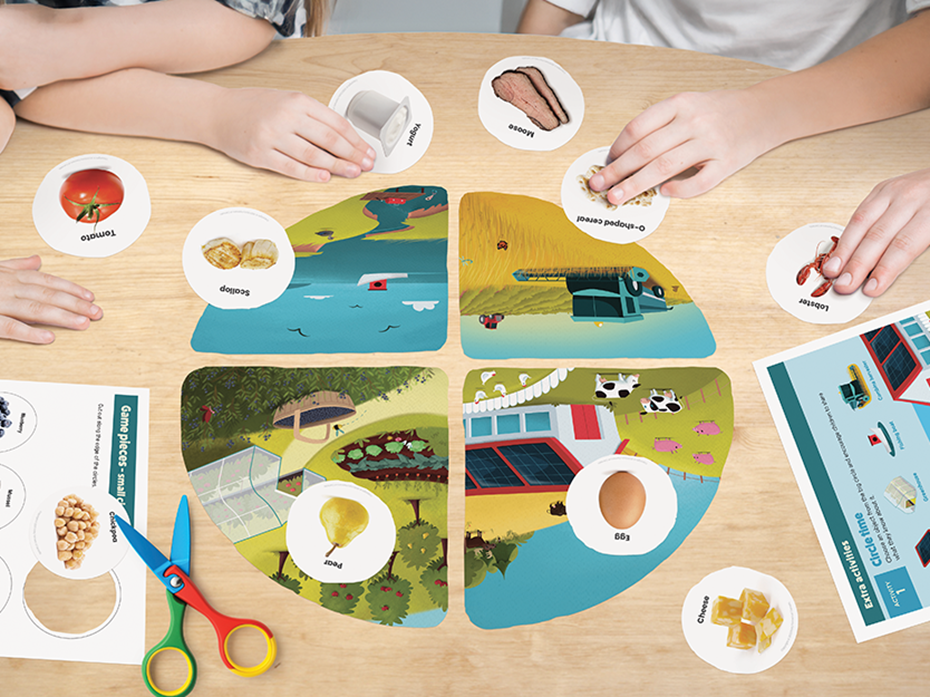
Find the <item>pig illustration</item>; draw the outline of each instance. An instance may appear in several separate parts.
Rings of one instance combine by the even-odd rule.
[[[674,453],[682,447],[680,443],[668,438],[654,438],[654,449],[658,452]]]
[[[721,431],[720,427],[713,421],[703,421],[696,425],[692,430],[699,435],[719,435]]]
[[[706,465],[710,465],[714,463],[714,459],[712,454],[708,452],[702,452],[700,453],[693,453],[692,455],[694,459],[697,464]]]

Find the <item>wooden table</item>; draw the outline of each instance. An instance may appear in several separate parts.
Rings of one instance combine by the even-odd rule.
[[[449,375],[451,462],[449,525],[452,540],[464,530],[464,448],[460,409],[463,378],[481,363],[463,357],[459,340],[456,253],[458,201],[466,191],[521,193],[558,203],[562,175],[577,155],[610,143],[623,125],[645,107],[679,91],[741,87],[780,72],[757,64],[679,51],[535,37],[419,34],[332,37],[281,42],[246,64],[201,77],[221,84],[302,90],[325,103],[344,80],[368,70],[389,70],[407,77],[430,101],[436,121],[432,145],[423,159],[405,173],[310,185],[249,168],[195,145],[63,132],[21,123],[0,160],[1,258],[41,253],[45,269],[93,289],[106,317],[84,333],[64,332],[47,348],[0,342],[2,376],[9,379],[147,387],[151,389],[149,537],[167,550],[178,492],[192,493],[180,454],[178,408],[182,381],[189,371],[208,365],[419,365],[439,367]],[[807,222],[845,223],[859,201],[882,179],[924,167],[930,147],[930,111],[783,146],[696,200],[674,200],[661,227],[642,244],[682,281],[710,323],[719,348],[704,360],[637,360],[640,366],[702,365],[722,368],[732,379],[737,427],[721,486],[703,520],[677,551],[645,579],[615,598],[587,611],[536,625],[489,631],[473,627],[464,612],[461,555],[450,554],[450,610],[443,624],[433,629],[389,629],[344,618],[273,585],[241,557],[192,497],[196,578],[220,609],[254,608],[254,617],[273,618],[280,643],[278,663],[268,674],[245,682],[218,665],[212,630],[203,618],[189,612],[187,638],[200,661],[199,694],[236,693],[342,695],[606,694],[871,693],[924,688],[922,667],[930,624],[856,645],[752,367],[752,361],[838,330],[797,321],[773,303],[764,280],[765,261],[777,240]],[[450,193],[449,340],[439,352],[393,355],[222,356],[194,353],[188,343],[204,305],[187,284],[180,264],[182,243],[195,222],[227,205],[258,208],[286,226],[359,192],[410,183],[444,186]],[[795,647],[778,666],[755,676],[733,676],[704,664],[685,644],[680,623],[681,604],[690,587],[707,574],[735,563],[781,579],[796,599],[801,623]],[[126,251],[106,259],[74,258],[51,251],[36,234],[31,217],[31,201],[45,173],[64,159],[94,151],[114,155],[135,165],[145,175],[152,199],[152,218],[143,236]],[[476,98],[487,67],[510,55],[546,56],[566,68],[584,91],[587,112],[581,130],[569,144],[548,154],[507,148],[488,134],[477,117]],[[0,691],[8,695],[59,695],[64,688],[143,695],[138,667],[0,658]],[[879,317],[926,298],[930,256],[925,255],[867,310],[862,320]],[[149,579],[146,645],[160,638],[168,621],[163,590]],[[605,361],[533,361],[532,366],[601,365]]]

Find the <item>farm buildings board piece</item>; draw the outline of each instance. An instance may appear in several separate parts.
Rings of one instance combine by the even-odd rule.
[[[715,341],[706,320],[681,283],[647,251],[636,244],[618,245],[592,238],[569,221],[557,205],[529,197],[494,193],[468,193],[460,200],[459,259],[461,331],[464,354],[479,359],[533,358],[704,357],[714,353]]]
[[[716,368],[680,368],[638,369],[617,366],[598,369],[487,368],[470,372],[465,379],[463,412],[466,451],[465,560],[465,608],[473,624],[488,629],[536,623],[579,612],[609,599],[641,580],[674,551],[698,523],[716,493],[733,434],[733,405],[729,377]],[[645,501],[621,490],[618,500],[605,500],[613,474],[630,473],[644,485]]]
[[[399,186],[358,195],[318,212],[287,228],[287,234],[296,257],[293,275],[287,288],[275,301],[253,309],[224,310],[208,305],[195,328],[191,344],[196,351],[236,354],[351,353],[438,350],[446,341],[448,284],[447,277],[448,198],[444,188],[428,186]]]
[[[111,515],[122,516],[144,531],[147,517],[149,392],[145,389],[1,380],[0,385],[0,488],[4,499],[0,509],[0,656],[139,665],[145,650],[145,565],[130,550],[124,537],[110,530]]]
[[[245,558],[276,583],[330,610],[379,624],[426,627],[438,625],[447,609],[448,380],[442,371],[426,367],[334,368],[207,367],[189,374],[183,386],[181,407],[182,451],[191,484],[207,513]]]
[[[755,367],[857,641],[865,640],[930,620],[930,572],[925,541],[928,530],[928,501],[930,426],[930,303],[925,303],[757,362]]]

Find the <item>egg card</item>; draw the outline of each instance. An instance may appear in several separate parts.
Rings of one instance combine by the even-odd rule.
[[[206,217],[190,232],[184,252],[184,268],[193,287],[208,303],[190,341],[196,351],[233,354],[287,354],[396,352],[438,350],[446,342],[448,314],[448,193],[440,187],[407,185],[359,194],[311,215],[283,230],[261,212],[229,208]],[[255,268],[241,268],[249,257],[257,258]]]
[[[857,642],[861,642],[930,620],[930,555],[927,547],[930,469],[926,455],[930,446],[930,303],[924,303],[756,362],[755,369]]]
[[[606,601],[643,579],[675,550],[698,523],[717,492],[733,433],[733,403],[729,378],[716,368],[665,368],[637,369],[628,365],[597,369],[487,368],[470,372],[465,380],[462,410],[465,435],[465,609],[472,623],[486,630],[535,623],[582,611]]]
[[[387,626],[432,627],[442,622],[448,608],[448,535],[447,512],[449,453],[447,410],[448,381],[442,370],[418,367],[292,369],[258,366],[250,367],[206,367],[188,374],[181,392],[182,453],[191,484],[207,514],[247,560],[277,584],[329,610],[357,619]]]
[[[715,340],[705,318],[681,282],[651,254],[637,243],[623,244],[597,239],[579,229],[557,205],[525,196],[483,192],[464,195],[459,206],[460,324],[464,354],[477,359],[535,358],[706,357],[716,350]]]
[[[0,525],[0,656],[139,665],[144,652],[146,566],[133,554],[127,554],[129,546],[113,522],[115,514],[132,521],[137,529],[145,531],[147,512],[148,434],[149,394],[145,389],[27,382],[1,380],[0,385]]]

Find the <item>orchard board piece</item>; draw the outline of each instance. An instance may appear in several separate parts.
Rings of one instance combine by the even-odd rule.
[[[447,191],[437,186],[397,186],[355,196],[311,215],[286,229],[287,240],[279,245],[282,261],[268,269],[241,273],[272,276],[287,258],[293,257],[292,276],[279,296],[257,308],[225,309],[208,304],[196,327],[190,344],[196,351],[232,354],[273,354],[400,352],[438,350],[446,342],[448,283],[447,265],[448,211]],[[216,275],[225,273],[212,267],[207,270]]]
[[[711,355],[717,346],[706,320],[682,284],[644,248],[635,243],[617,244],[591,237],[569,221],[557,205],[525,196],[484,192],[465,194],[460,203],[459,251],[461,332],[464,354],[477,359],[536,358],[696,358]]]
[[[634,368],[628,365],[595,369],[487,368],[470,372],[465,379],[463,412],[466,450],[465,559],[465,609],[473,624],[486,629],[532,624],[582,611],[608,600],[639,581],[673,553],[702,518],[717,490],[733,435],[733,404],[729,377],[716,368]],[[618,477],[639,482],[631,488],[612,484]]]
[[[328,609],[358,619],[390,626],[431,627],[440,624],[448,608],[447,525],[448,465],[447,377],[438,369],[413,367],[292,369],[257,367],[206,367],[190,373],[183,384],[181,408],[182,452],[193,488],[208,515],[248,561],[276,583]]]
[[[926,302],[756,362],[755,369],[854,634],[860,642],[930,620],[930,531],[928,486],[930,475],[927,453],[930,448],[930,304]]]
[[[148,433],[149,393],[145,389],[0,380],[0,487],[5,505],[0,506],[0,656],[125,664],[140,664],[144,651],[146,566],[133,554],[126,554],[130,546],[111,521],[115,514],[132,521],[136,529],[145,530],[147,512]],[[61,594],[76,607],[82,605],[86,591],[80,581],[109,575],[115,592],[114,607],[95,625],[74,632],[56,629],[43,612],[29,606],[28,577],[39,565],[65,580]]]

